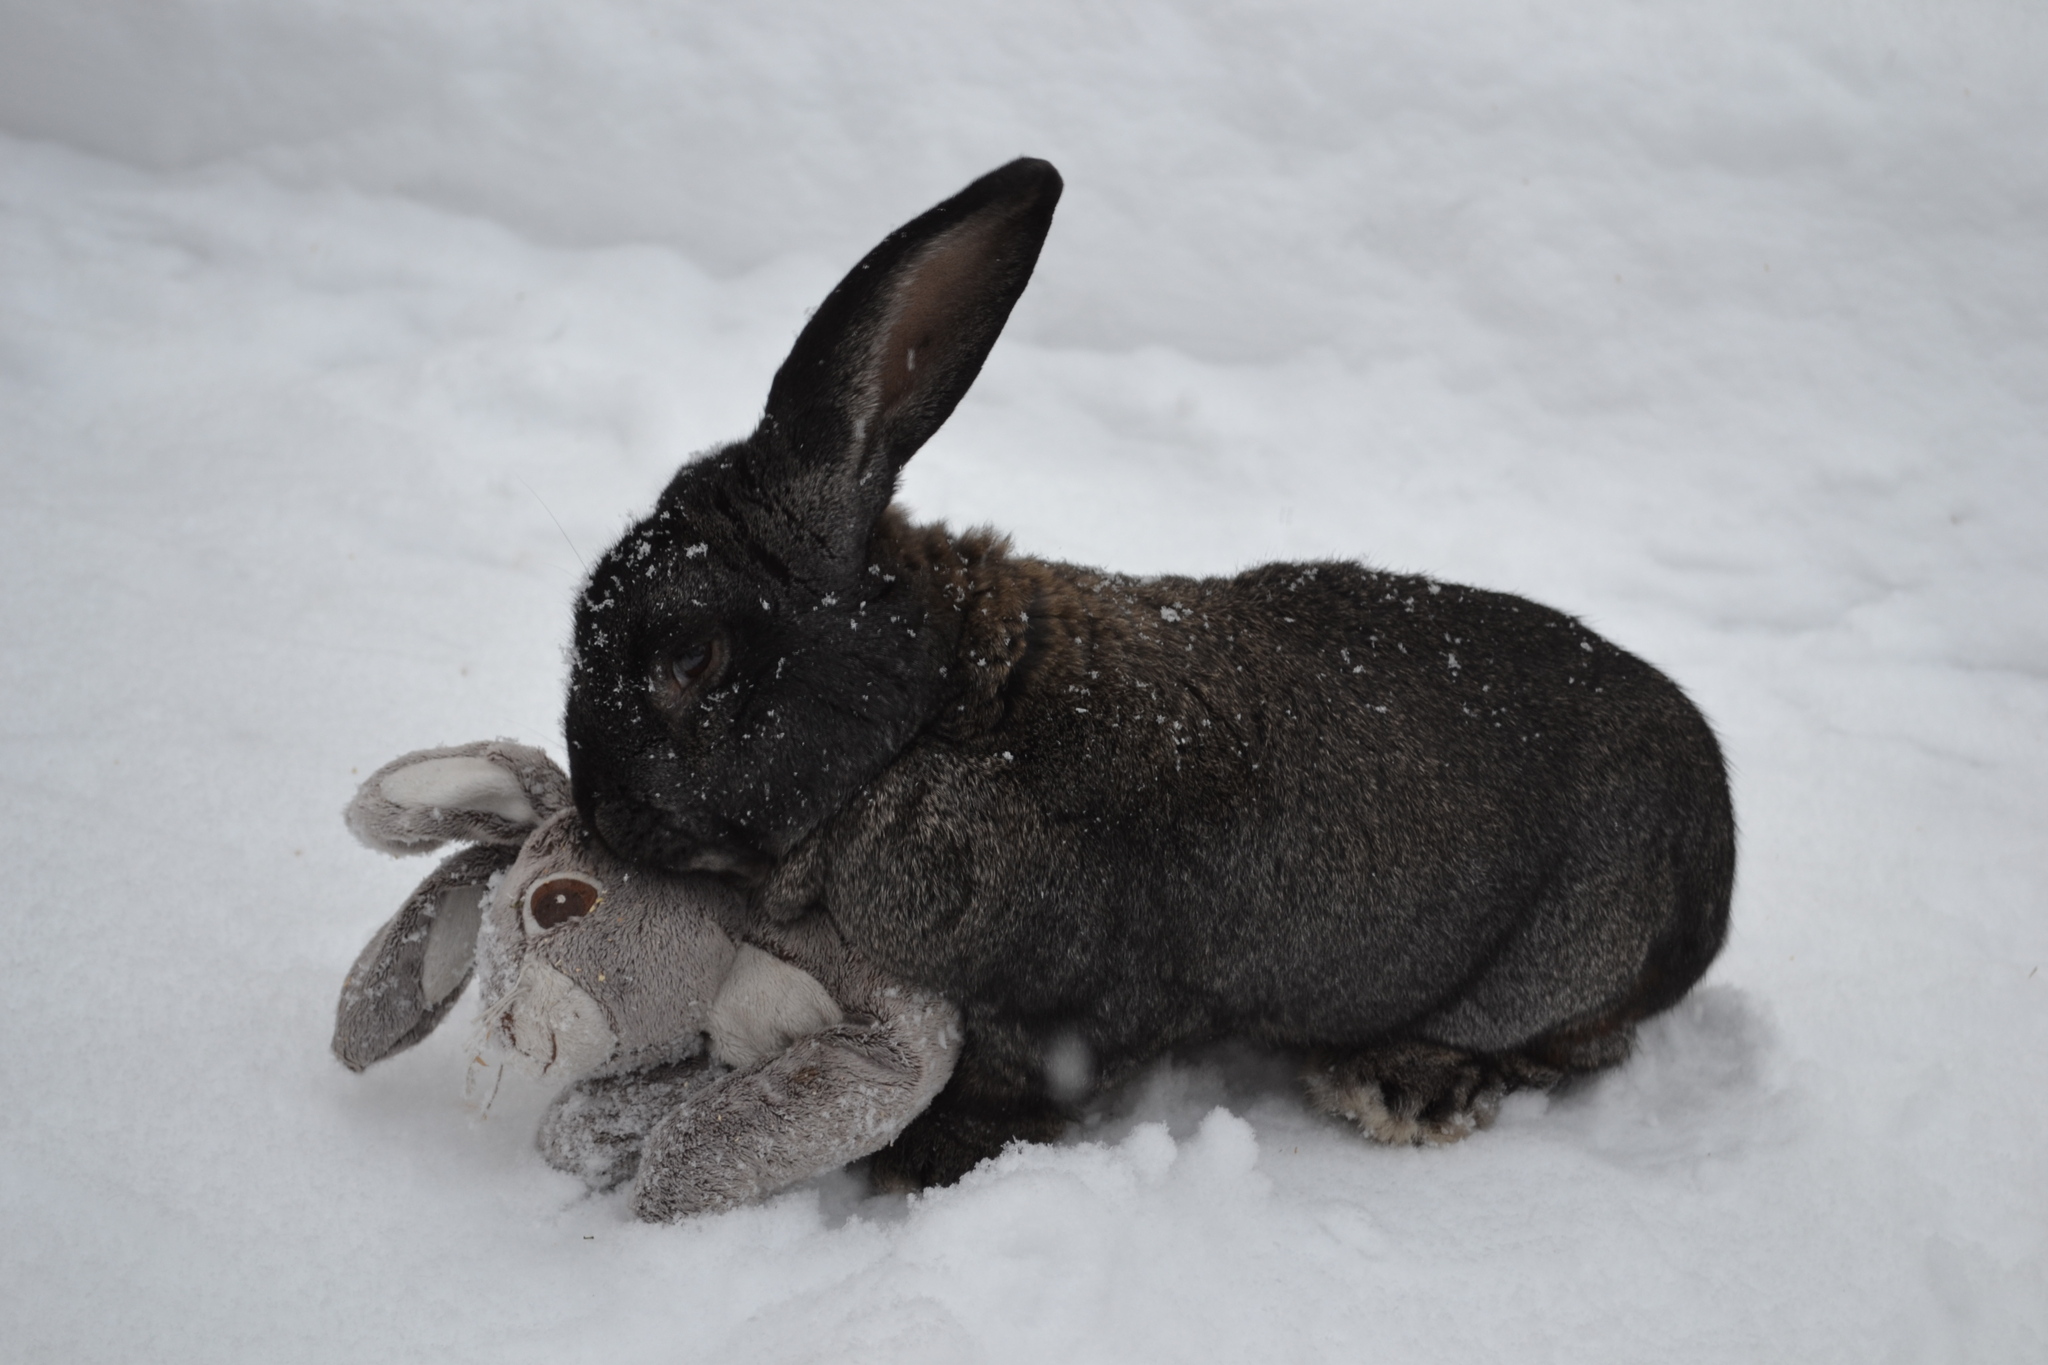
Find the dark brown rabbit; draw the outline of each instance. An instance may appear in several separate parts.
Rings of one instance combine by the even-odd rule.
[[[1623,1059],[1636,1021],[1674,1004],[1708,967],[1724,937],[1736,851],[1725,770],[1710,727],[1671,680],[1566,616],[1511,596],[1343,563],[1269,564],[1226,579],[1134,578],[1016,556],[997,536],[913,525],[889,506],[899,472],[969,387],[1030,275],[1062,185],[1048,163],[1016,160],[889,236],[829,294],[777,374],[755,434],[683,467],[649,515],[601,559],[579,604],[566,728],[575,798],[586,822],[621,855],[662,869],[719,871],[743,887],[764,922],[820,909],[871,960],[961,1006],[968,1038],[950,1086],[876,1163],[890,1182],[945,1183],[1013,1137],[1056,1134],[1076,1102],[1178,1044],[1237,1035],[1301,1051],[1312,1101],[1386,1141],[1445,1141],[1487,1121],[1501,1093]]]

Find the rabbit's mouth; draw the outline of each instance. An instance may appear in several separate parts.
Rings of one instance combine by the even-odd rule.
[[[752,853],[742,853],[725,849],[702,849],[689,856],[681,870],[713,873],[744,883],[751,884],[764,878],[772,865],[768,859]]]

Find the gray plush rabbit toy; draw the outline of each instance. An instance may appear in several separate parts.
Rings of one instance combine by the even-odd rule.
[[[962,1038],[958,1013],[946,1000],[890,982],[847,946],[822,916],[745,930],[743,901],[711,878],[628,867],[584,833],[570,804],[568,778],[538,749],[498,740],[410,753],[373,772],[345,812],[348,826],[365,845],[396,855],[425,853],[454,840],[468,843],[428,876],[364,948],[341,990],[333,1051],[356,1072],[420,1041],[445,1017],[474,972],[487,1047],[543,1076],[572,1082],[544,1115],[539,1142],[548,1162],[601,1190],[631,1179],[635,1214],[659,1222],[754,1199],[882,1149],[923,1110],[950,1078]]]

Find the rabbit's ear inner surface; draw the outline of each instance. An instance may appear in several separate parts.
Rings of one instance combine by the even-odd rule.
[[[889,503],[901,467],[949,416],[974,380],[1032,273],[1063,186],[1051,164],[1027,157],[998,168],[887,237],[833,290],[807,324],[773,382],[757,447],[796,466],[789,472],[828,503],[819,512],[843,511],[849,501],[872,520]]]

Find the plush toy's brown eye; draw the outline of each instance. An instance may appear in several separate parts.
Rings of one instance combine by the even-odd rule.
[[[557,877],[538,883],[529,894],[528,907],[533,926],[540,931],[546,931],[570,920],[589,914],[601,900],[602,892],[596,885],[579,877]]]

